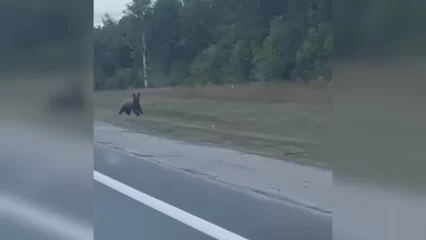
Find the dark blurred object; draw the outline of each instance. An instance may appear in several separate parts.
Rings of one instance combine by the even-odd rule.
[[[85,101],[84,94],[82,88],[78,83],[73,81],[72,83],[71,81],[71,86],[65,90],[62,91],[55,94],[50,98],[50,102],[49,105],[52,110],[57,111],[80,111],[86,107],[87,102]]]

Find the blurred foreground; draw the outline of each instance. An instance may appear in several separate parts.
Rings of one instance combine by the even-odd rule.
[[[93,155],[92,138],[92,110],[91,95],[92,89],[91,42],[92,2],[84,1],[60,1],[42,0],[37,2],[27,1],[1,1],[0,6],[0,26],[3,31],[0,43],[0,107],[2,111],[0,119],[0,239],[27,239],[42,240],[51,239],[58,240],[93,239],[92,188]]]

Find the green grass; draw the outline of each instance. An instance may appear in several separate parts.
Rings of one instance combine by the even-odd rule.
[[[324,142],[324,135],[328,127],[329,100],[323,87],[297,84],[275,85],[259,85],[241,86],[213,86],[193,88],[175,88],[96,92],[94,101],[95,105],[95,120],[104,121],[139,132],[200,144],[209,144],[282,159],[287,159],[303,163],[316,164],[320,165],[327,163],[321,159],[321,146]],[[126,98],[131,97],[132,92],[141,92],[141,102],[145,115],[142,117],[117,115],[119,104]]]

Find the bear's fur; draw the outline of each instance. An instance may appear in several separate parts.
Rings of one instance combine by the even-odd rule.
[[[140,93],[136,94],[138,95],[133,94],[133,99],[129,99],[123,102],[120,107],[119,115],[120,115],[124,112],[128,115],[130,115],[132,111],[136,116],[140,116],[140,114],[144,114],[140,104]]]

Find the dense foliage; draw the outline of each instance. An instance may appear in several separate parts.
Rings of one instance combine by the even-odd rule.
[[[146,47],[148,82],[152,87],[165,86],[209,84],[242,83],[256,81],[286,81],[300,79],[307,81],[315,80],[319,77],[331,79],[331,55],[333,50],[331,0],[155,0],[134,0],[127,5],[122,19],[114,20],[106,13],[102,26],[94,28],[95,40],[94,46],[95,82],[95,89],[115,89],[131,87],[143,87],[142,33],[145,37]]]

